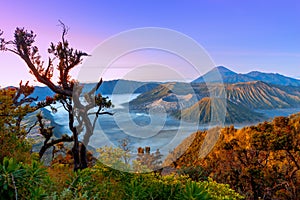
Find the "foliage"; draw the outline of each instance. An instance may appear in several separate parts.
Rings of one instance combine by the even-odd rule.
[[[112,168],[123,171],[131,171],[130,166],[131,165],[127,162],[124,161],[128,161],[131,156],[130,153],[125,151],[122,149],[118,147],[116,148],[105,146],[105,147],[97,149],[97,153],[98,151],[100,153],[99,157],[99,161],[111,168]]]
[[[210,178],[208,178],[208,181],[199,182],[196,184],[199,184],[207,190],[209,194],[212,199],[225,200],[233,200],[244,199],[244,197],[230,188],[231,187],[227,184],[221,184],[214,181]]]
[[[46,187],[47,183],[47,177],[46,170],[41,164],[33,160],[31,164],[24,164],[17,162],[14,158],[10,158],[5,157],[2,164],[0,166],[0,197],[3,199],[40,199],[45,196]]]
[[[211,196],[210,198],[209,194],[201,184],[200,186],[195,182],[191,182],[189,181],[186,185],[183,193],[179,198],[179,199],[190,200],[200,200],[211,199]]]
[[[75,173],[66,180],[66,187],[62,192],[54,194],[60,199],[67,197],[75,199],[83,199],[89,197],[93,199],[174,199],[180,199],[194,197],[197,199],[207,199],[209,196],[213,199],[243,199],[240,195],[236,193],[226,185],[218,184],[212,180],[204,182],[197,182],[193,181],[187,176],[174,174],[162,176],[158,175],[154,172],[150,173],[129,173],[125,171],[116,170],[118,167],[126,166],[126,169],[131,166],[125,164],[124,159],[122,159],[124,152],[119,148],[112,148],[106,147],[98,150],[103,155],[99,157],[112,164],[108,165],[100,160],[95,166]],[[113,166],[117,168],[116,169],[111,167]],[[215,188],[218,191],[214,191]]]
[[[189,176],[192,180],[199,181],[207,181],[208,179],[209,174],[207,172],[203,167],[199,166],[183,166],[177,170],[177,173],[180,175],[185,175]]]
[[[14,157],[19,160],[25,161],[29,156],[30,158],[29,152],[31,147],[30,142],[26,140],[26,136],[30,130],[30,127],[26,127],[26,125],[23,121],[24,117],[29,113],[35,111],[35,108],[28,104],[33,100],[28,97],[32,92],[33,88],[26,83],[25,85],[22,85],[22,81],[20,84],[20,88],[6,88],[0,89],[0,153],[1,151],[0,160],[1,163],[5,156]]]
[[[84,199],[155,199],[159,200],[166,199],[210,199],[239,199],[243,198],[232,190],[226,185],[219,184],[211,180],[202,182],[193,181],[187,176],[173,174],[162,176],[152,173],[128,173],[113,169],[99,162],[93,167],[74,172],[68,167],[64,165],[56,165],[46,168],[37,161],[32,161],[31,165],[15,161],[15,159],[6,157],[0,167],[0,199],[50,199],[48,200],[75,199],[77,200]]]
[[[29,113],[33,113],[39,109],[43,107],[49,106],[52,108],[52,103],[56,103],[54,99],[48,96],[44,101],[40,101],[33,105],[32,102],[38,99],[31,97],[35,87],[28,85],[28,81],[24,86],[21,81],[18,87],[11,87],[0,89],[0,149],[2,154],[0,156],[0,162],[5,156],[17,158],[17,160],[24,161],[29,160],[30,156],[29,153],[31,149],[31,143],[32,141],[28,140],[28,135],[35,131],[35,133],[38,133],[45,138],[44,144],[41,149],[39,153],[39,157],[41,158],[46,149],[58,142],[63,141],[72,141],[72,138],[62,138],[65,140],[53,140],[52,136],[53,134],[52,129],[55,127],[48,127],[46,128],[42,122],[43,118],[40,112],[37,115],[37,120],[34,124],[31,119],[25,118]],[[39,129],[33,129],[39,123]],[[52,139],[49,143],[47,142]]]
[[[223,185],[219,185],[215,182],[196,182],[191,180],[186,176],[170,175],[162,176],[158,176],[154,173],[141,174],[137,173],[129,173],[113,170],[115,169],[108,168],[100,163],[98,163],[94,168],[86,169],[80,173],[76,173],[68,182],[69,187],[59,194],[62,196],[68,194],[72,198],[77,199],[89,197],[92,199],[150,199],[191,199],[192,196],[195,199],[208,199],[209,195],[213,199],[243,199],[240,195],[236,193],[227,186]],[[217,192],[213,190],[217,188]]]
[[[201,153],[201,146],[207,133],[200,131],[194,134],[194,138],[189,147],[178,160],[173,161],[175,167],[184,169],[184,165],[193,166],[194,170],[196,165],[201,168],[198,175],[207,174],[219,183],[229,184],[232,189],[241,193],[248,199],[256,199],[260,198],[267,199],[298,199],[300,194],[300,113],[287,117],[277,117],[271,122],[264,122],[255,126],[245,127],[239,130],[235,129],[234,126],[223,128],[220,133],[220,138],[210,153],[205,157],[200,157]],[[194,172],[188,172],[195,181],[198,178]],[[168,160],[172,160],[171,156],[181,149],[179,148],[169,156]]]
[[[35,44],[35,40],[36,36],[33,31],[28,31],[23,28],[16,28],[14,35],[14,40],[8,41],[1,37],[0,38],[0,50],[12,52],[23,60],[26,64],[31,73],[35,77],[37,81],[49,87],[56,94],[54,98],[50,98],[46,99],[46,102],[51,103],[55,100],[61,103],[68,114],[69,120],[69,128],[72,133],[73,146],[72,151],[74,158],[74,170],[82,169],[87,167],[85,152],[80,152],[80,147],[78,138],[80,133],[84,132],[83,141],[84,146],[87,146],[93,133],[98,116],[104,114],[112,114],[103,110],[112,106],[111,102],[107,98],[103,98],[100,94],[95,96],[95,93],[99,88],[102,83],[102,79],[88,92],[83,93],[83,85],[78,84],[78,81],[74,80],[70,74],[71,70],[78,66],[88,54],[79,50],[72,48],[66,38],[69,28],[59,20],[62,30],[61,42],[60,40],[57,44],[52,43],[48,49],[49,58],[47,64],[42,59],[39,53],[39,49]],[[57,83],[53,82],[54,70],[57,70],[58,78]],[[47,141],[44,145],[45,149],[46,149],[55,144]],[[89,116],[89,115],[96,114],[93,122]],[[84,97],[85,102],[80,101],[80,97]],[[90,111],[96,107],[96,112],[92,113]],[[49,136],[44,138],[49,141]],[[0,30],[0,37],[3,33]],[[43,152],[40,155],[41,158]]]

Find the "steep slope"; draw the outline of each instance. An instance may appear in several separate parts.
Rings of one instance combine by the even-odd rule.
[[[284,91],[289,94],[293,95],[298,96],[300,97],[300,86],[292,86],[276,85],[271,85],[272,87],[276,87],[283,91]]]
[[[263,115],[255,112],[244,106],[240,104],[232,102],[228,100],[223,100],[219,98],[209,98],[207,97],[202,99],[192,106],[176,114],[176,116],[184,120],[194,122],[199,122],[200,124],[211,123],[219,123],[223,121],[226,124],[256,122],[263,120]]]
[[[233,188],[242,193],[248,199],[260,199],[253,196],[254,191],[261,196],[265,195],[270,199],[289,199],[288,196],[293,197],[290,199],[299,199],[298,192],[294,197],[291,191],[300,191],[300,178],[297,174],[299,171],[299,145],[300,139],[299,135],[300,113],[296,113],[288,117],[276,117],[270,122],[263,122],[254,126],[250,126],[239,129],[236,129],[232,126],[219,129],[218,128],[210,129],[206,131],[198,131],[190,135],[169,154],[164,161],[163,166],[170,166],[179,169],[185,169],[180,172],[189,175],[195,179],[214,177],[217,181],[228,184]],[[286,187],[276,187],[280,184],[286,184]],[[258,188],[251,187],[252,182]],[[270,187],[274,189],[269,190]]]
[[[289,130],[283,133],[286,134],[292,134],[299,135],[298,132],[290,131],[294,128],[298,129],[300,122],[300,113],[296,113],[286,117],[275,117],[272,121],[268,122],[265,121],[254,126],[246,126],[240,129],[236,129],[232,126],[221,128],[216,127],[205,131],[198,131],[192,134],[182,141],[167,157],[165,161],[165,165],[171,164],[170,160],[171,161],[176,161],[176,165],[183,166],[193,160],[193,164],[197,163],[197,159],[203,159],[199,157],[203,148],[202,146],[205,138],[210,139],[216,139],[218,140],[214,148],[226,148],[223,143],[228,143],[229,141],[233,141],[237,139],[245,145],[249,145],[251,141],[253,145],[254,140],[249,141],[252,136],[257,140],[262,140],[267,139],[263,137],[259,138],[260,137],[255,138],[255,135],[260,134],[266,134],[270,137],[270,132],[273,131],[271,134],[281,136],[278,139],[288,139],[283,137],[282,137],[282,130]],[[270,142],[274,142],[275,140],[271,141],[265,141],[259,144],[266,147]],[[286,144],[290,144],[288,140],[281,142],[281,145]],[[219,133],[216,138],[212,138],[212,137],[215,133]],[[176,157],[181,154],[180,158]],[[245,135],[249,135],[246,139]],[[203,164],[202,162],[197,164]],[[281,130],[279,131],[274,131],[276,130]],[[217,149],[212,149],[213,151]],[[294,126],[293,128],[290,126]],[[278,146],[279,148],[282,146]]]
[[[132,100],[129,104],[130,110],[141,111],[146,111],[151,108],[155,108],[162,107],[168,112],[173,112],[171,111],[177,110],[181,108],[190,106],[197,101],[196,95],[194,95],[194,91],[192,87],[189,83],[172,82],[170,83],[161,84],[152,90],[144,93],[140,95],[135,99]]]
[[[264,109],[285,108],[294,107],[300,105],[300,97],[295,95],[290,94],[276,87],[272,86],[260,81],[254,81],[256,82],[242,83],[232,84],[226,86],[227,97],[229,101],[239,103],[251,109]]]

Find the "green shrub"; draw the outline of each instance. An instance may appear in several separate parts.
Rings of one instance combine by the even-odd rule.
[[[185,175],[189,176],[192,180],[197,181],[207,181],[208,179],[209,173],[204,169],[200,166],[184,166],[177,170],[177,173],[180,175]]]
[[[209,193],[203,185],[199,184],[197,184],[197,182],[192,181],[188,181],[186,185],[185,186],[184,190],[177,196],[177,199],[184,200],[203,200],[212,199],[209,194]]]
[[[230,188],[231,187],[227,184],[221,184],[214,181],[210,178],[209,177],[208,181],[198,182],[198,184],[205,188],[213,199],[220,200],[239,200],[244,199],[244,197]]]
[[[0,197],[3,199],[40,199],[46,196],[47,180],[47,174],[45,168],[41,166],[39,162],[33,160],[31,164],[25,164],[18,162],[13,158],[9,158],[5,157],[2,164],[0,166]]]
[[[207,181],[193,181],[189,176],[174,174],[163,176],[153,173],[129,173],[116,170],[105,165],[100,162],[93,167],[71,173],[59,182],[55,181],[55,174],[49,175],[44,167],[39,162],[32,160],[31,164],[25,164],[17,161],[13,158],[9,158],[5,157],[0,167],[0,199],[10,200],[11,199],[30,199],[67,200],[71,199],[76,200],[100,199],[105,200],[117,199],[132,200],[136,199],[140,200],[147,199],[159,200],[170,199],[217,199],[235,200],[243,199],[243,197],[230,188],[228,185],[216,183],[210,179]]]

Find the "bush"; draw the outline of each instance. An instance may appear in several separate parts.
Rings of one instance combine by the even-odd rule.
[[[41,164],[33,160],[31,164],[25,164],[18,162],[13,158],[9,158],[5,157],[2,164],[0,166],[0,195],[2,199],[40,199],[46,196],[47,182],[47,174],[45,168],[41,166]]]
[[[185,175],[189,176],[192,180],[197,181],[207,181],[208,179],[209,173],[204,169],[200,166],[184,166],[177,170],[177,173],[180,175]]]
[[[177,197],[178,199],[187,200],[203,200],[212,199],[209,194],[208,192],[203,185],[197,183],[192,181],[188,181],[184,189],[181,194]]]
[[[205,181],[197,183],[198,184],[205,188],[206,191],[208,192],[212,199],[225,200],[237,200],[244,199],[244,197],[230,188],[231,187],[227,184],[221,184],[214,181],[210,178],[208,178],[208,181]]]
[[[52,200],[71,199],[76,200],[85,199],[139,199],[156,199],[158,200],[169,199],[244,199],[227,185],[217,183],[211,180],[200,182],[193,181],[188,176],[172,174],[174,175],[161,176],[154,173],[145,173],[143,174],[122,172],[108,167],[98,162],[94,167],[85,169],[77,172],[70,172],[68,167],[64,167],[68,170],[60,170],[69,174],[68,176],[65,175],[58,181],[56,176],[60,176],[48,170],[37,161],[33,161],[29,164],[18,162],[13,158],[9,158],[5,157],[0,167],[0,199],[47,199]]]

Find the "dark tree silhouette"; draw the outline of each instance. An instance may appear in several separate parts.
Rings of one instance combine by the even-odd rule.
[[[34,75],[38,82],[42,83],[49,87],[52,91],[56,93],[54,100],[60,102],[68,113],[69,121],[69,128],[72,133],[72,139],[74,143],[72,150],[74,158],[74,169],[75,171],[86,167],[86,163],[82,163],[79,150],[80,148],[78,137],[80,133],[85,132],[83,139],[83,145],[87,146],[88,143],[93,133],[98,116],[104,114],[112,114],[103,110],[112,106],[111,101],[106,98],[103,98],[100,94],[96,95],[95,94],[103,82],[101,78],[92,90],[83,94],[83,86],[71,77],[70,71],[81,63],[84,57],[89,55],[87,53],[74,49],[70,46],[66,38],[69,28],[59,20],[62,31],[61,41],[56,44],[52,43],[51,44],[48,50],[49,56],[47,64],[41,59],[38,48],[34,44],[36,36],[33,31],[28,31],[23,28],[16,28],[14,35],[14,40],[7,41],[3,38],[0,38],[0,50],[11,52],[19,56],[26,64],[30,71],[30,73]],[[58,70],[58,79],[57,83],[53,82],[53,74],[54,70]],[[84,103],[80,102],[80,97],[84,97],[86,102]],[[97,111],[93,113],[89,111],[97,106]],[[95,118],[92,121],[89,115],[95,114]],[[0,37],[4,33],[0,31]]]

